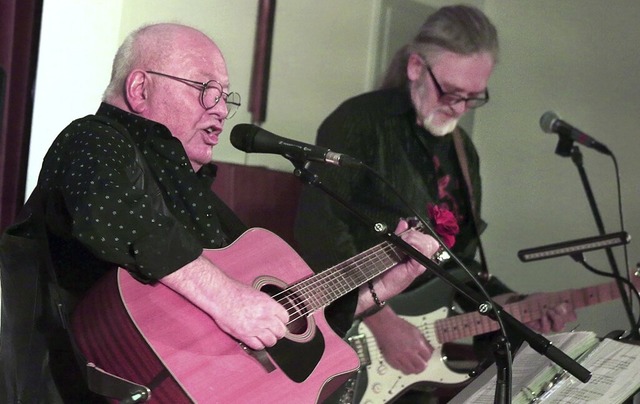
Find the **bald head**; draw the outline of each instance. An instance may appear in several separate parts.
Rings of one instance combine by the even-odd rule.
[[[164,71],[168,65],[175,69],[179,69],[194,58],[200,58],[204,55],[214,53],[215,59],[223,60],[220,50],[210,38],[200,31],[191,27],[179,24],[169,23],[161,23],[141,27],[128,35],[123,42],[115,55],[112,67],[111,79],[102,99],[110,104],[119,104],[122,100],[127,77],[134,69]]]
[[[229,79],[225,61],[217,45],[205,34],[193,28],[177,24],[163,23],[143,27],[130,34],[119,48],[114,60],[111,81],[104,94],[103,101],[120,109],[165,126],[174,138],[180,140],[195,171],[211,161],[212,149],[217,143],[229,111],[225,95],[229,94]]]

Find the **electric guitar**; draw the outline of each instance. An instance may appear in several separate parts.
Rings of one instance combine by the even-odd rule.
[[[430,343],[434,350],[425,370],[418,374],[407,375],[389,365],[385,360],[376,343],[375,338],[363,321],[354,325],[347,339],[359,356],[361,364],[359,371],[341,389],[342,393],[332,397],[338,397],[341,404],[352,403],[370,404],[391,402],[407,389],[418,386],[441,386],[452,387],[466,384],[472,377],[467,373],[461,373],[451,369],[443,352],[443,344],[468,337],[484,334],[499,329],[498,323],[488,317],[476,312],[461,314],[449,317],[449,309],[445,306],[424,315],[399,316],[418,328]],[[520,321],[526,323],[530,321],[539,320],[548,308],[564,302],[576,309],[620,298],[620,293],[616,282],[611,282],[578,289],[570,289],[558,292],[536,294],[518,302],[503,305],[504,309]],[[413,291],[395,297],[389,303],[407,307],[410,303],[415,306],[417,302],[427,302],[446,288],[440,279],[435,279]],[[640,286],[640,278],[633,278],[634,286]]]
[[[289,311],[288,333],[274,346],[262,351],[253,351],[221,330],[212,318],[171,289],[160,283],[142,284],[121,268],[109,273],[88,292],[72,315],[72,330],[81,351],[88,360],[104,371],[150,388],[152,399],[173,403],[189,401],[203,403],[314,403],[322,400],[341,385],[359,366],[359,359],[348,343],[333,332],[324,317],[324,307],[400,262],[406,256],[390,243],[384,242],[318,274],[314,273],[289,245],[267,230],[255,228],[249,230],[228,247],[204,252],[205,256],[230,276],[243,283],[268,293]]]

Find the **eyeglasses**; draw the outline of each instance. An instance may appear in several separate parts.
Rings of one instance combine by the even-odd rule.
[[[146,71],[147,73],[161,76],[173,79],[200,90],[200,104],[205,110],[209,110],[217,105],[222,98],[227,106],[227,115],[224,119],[228,119],[232,118],[239,108],[241,104],[241,96],[236,92],[226,93],[222,91],[222,86],[217,80],[210,80],[206,82],[200,82],[182,78],[154,71]]]
[[[484,97],[473,97],[467,98],[454,93],[449,93],[444,91],[436,78],[433,73],[430,66],[425,64],[428,72],[435,86],[438,93],[438,98],[440,103],[450,106],[452,106],[461,102],[465,102],[466,107],[472,109],[480,107],[486,104],[489,100],[489,94],[488,89],[484,89]]]

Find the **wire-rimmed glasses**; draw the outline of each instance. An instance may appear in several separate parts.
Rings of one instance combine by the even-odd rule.
[[[210,80],[206,82],[201,82],[187,79],[155,71],[145,71],[148,73],[170,78],[178,81],[200,90],[200,103],[202,107],[208,110],[216,106],[222,98],[225,102],[228,112],[225,119],[231,119],[241,105],[241,96],[236,92],[225,93],[221,84],[215,80]]]

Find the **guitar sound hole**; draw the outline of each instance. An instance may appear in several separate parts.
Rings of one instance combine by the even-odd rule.
[[[307,319],[308,311],[304,301],[297,294],[293,293],[289,290],[285,291],[281,288],[275,285],[266,285],[260,290],[272,296],[277,296],[276,298],[280,304],[284,306],[287,310],[289,314],[289,323],[287,327],[290,333],[294,335],[300,335],[306,333],[308,328],[308,323]]]

